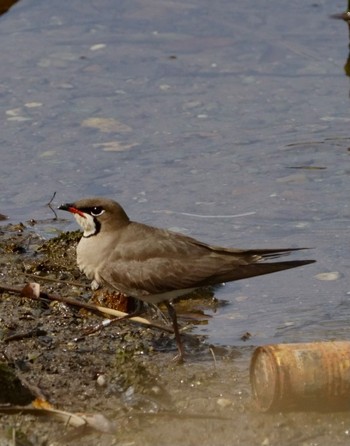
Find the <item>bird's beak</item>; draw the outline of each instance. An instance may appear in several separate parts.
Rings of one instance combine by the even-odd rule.
[[[77,214],[84,218],[86,218],[85,214],[80,210],[75,207],[74,204],[68,203],[64,204],[62,204],[57,208],[60,210],[62,210],[67,211],[73,214]]]

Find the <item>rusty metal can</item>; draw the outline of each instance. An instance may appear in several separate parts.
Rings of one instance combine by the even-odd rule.
[[[256,348],[251,359],[250,370],[250,378],[253,397],[259,409],[263,411],[290,410],[321,410],[321,411],[350,409],[350,342],[344,341],[336,341],[332,342],[322,342],[268,345]]]

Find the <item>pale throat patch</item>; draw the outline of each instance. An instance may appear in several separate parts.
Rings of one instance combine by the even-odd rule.
[[[84,237],[88,237],[95,234],[96,230],[96,226],[94,220],[94,219],[91,215],[84,213],[84,214],[86,218],[83,217],[78,214],[74,214],[74,216],[76,220],[79,225],[83,230],[83,235]]]

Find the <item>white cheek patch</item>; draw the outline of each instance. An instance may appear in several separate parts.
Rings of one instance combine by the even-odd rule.
[[[84,213],[85,217],[85,218],[81,216],[78,214],[74,214],[74,216],[77,222],[83,230],[84,231],[83,236],[86,237],[93,235],[96,233],[96,226],[93,218],[91,215]]]

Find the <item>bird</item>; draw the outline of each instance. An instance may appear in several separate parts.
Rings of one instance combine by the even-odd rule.
[[[316,260],[295,260],[264,263],[265,260],[270,260],[304,248],[266,249],[240,249],[210,245],[183,234],[132,221],[119,203],[111,199],[100,197],[92,197],[61,205],[57,208],[72,213],[83,232],[76,251],[78,268],[97,286],[104,286],[145,302],[153,304],[164,303],[171,319],[178,351],[177,358],[179,362],[184,361],[184,348],[179,329],[176,312],[173,303],[174,299],[190,293],[199,288],[217,285],[227,282],[268,274],[313,263]]]

